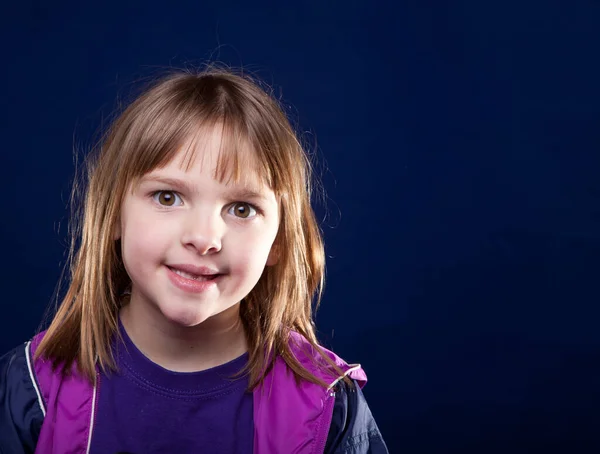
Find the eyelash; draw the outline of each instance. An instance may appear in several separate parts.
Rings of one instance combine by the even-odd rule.
[[[234,207],[238,204],[244,204],[248,206],[252,210],[254,210],[255,214],[246,218],[239,217],[234,215],[236,218],[244,220],[247,219],[252,219],[260,214],[261,215],[263,214],[262,210],[257,206],[251,203],[242,201],[237,201],[229,204],[228,212]],[[177,191],[169,190],[158,190],[150,193],[150,196],[157,204],[161,209],[168,209],[172,207],[160,204],[156,199],[156,196],[165,193],[170,193],[174,195],[181,200],[181,195]]]

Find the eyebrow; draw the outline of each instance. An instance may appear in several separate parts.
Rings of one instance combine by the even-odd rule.
[[[146,175],[140,179],[140,184],[153,182],[160,183],[178,190],[183,191],[188,193],[197,192],[193,187],[193,186],[184,181],[179,179],[154,175]],[[251,187],[245,187],[232,188],[225,192],[227,197],[231,199],[244,199],[267,200],[265,194]]]

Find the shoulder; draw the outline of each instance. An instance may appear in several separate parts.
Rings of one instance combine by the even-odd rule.
[[[0,452],[18,453],[23,452],[33,452],[39,435],[44,417],[44,408],[34,370],[32,350],[32,342],[27,342],[12,350],[0,358]]]
[[[335,391],[335,400],[332,418],[327,438],[325,453],[332,454],[387,454],[388,451],[362,391],[367,381],[367,377],[360,364],[349,364],[332,351],[320,346],[321,352],[327,356],[338,369],[336,372],[322,357],[320,353],[300,334],[292,332],[290,338],[290,346],[298,361],[309,371],[329,384],[329,389]],[[352,381],[348,384],[343,377],[349,377]]]
[[[326,454],[388,454],[388,450],[372,414],[359,384],[355,381],[352,386],[341,380],[336,386],[336,394],[332,420],[327,439],[325,451]]]
[[[349,364],[333,352],[319,345],[321,353],[303,336],[296,332],[291,332],[289,342],[291,351],[302,366],[306,370],[332,387],[346,376],[356,381],[362,387],[367,383],[367,377],[360,364]],[[331,361],[330,365],[323,357],[324,354]],[[336,365],[337,371],[331,365]]]

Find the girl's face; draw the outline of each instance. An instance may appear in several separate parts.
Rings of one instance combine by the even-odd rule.
[[[128,190],[123,203],[116,237],[121,239],[122,256],[125,268],[132,282],[131,304],[159,323],[166,321],[181,327],[196,326],[211,318],[226,317],[257,283],[266,266],[276,264],[276,255],[272,249],[279,225],[278,201],[272,190],[261,184],[258,176],[249,165],[239,183],[217,181],[215,174],[221,138],[216,128],[211,137],[200,147],[195,149],[192,165],[186,170],[184,164],[185,153],[181,150],[166,167],[152,171],[141,178],[138,184]]]

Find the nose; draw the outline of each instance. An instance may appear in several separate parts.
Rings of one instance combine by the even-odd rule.
[[[189,249],[194,249],[199,255],[207,255],[216,253],[220,251],[222,247],[222,239],[224,232],[224,222],[219,213],[214,213],[204,210],[201,212],[188,216],[181,239],[183,246]]]

